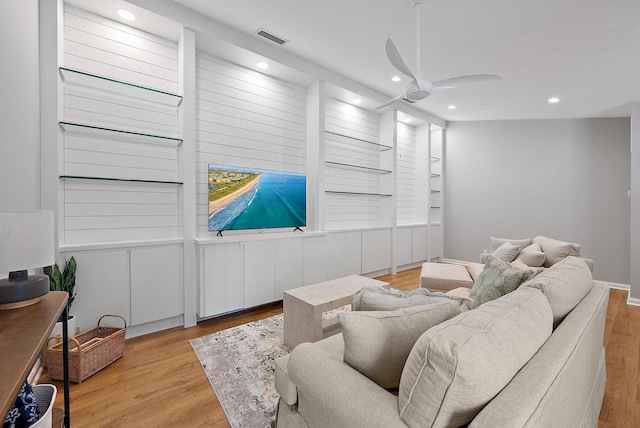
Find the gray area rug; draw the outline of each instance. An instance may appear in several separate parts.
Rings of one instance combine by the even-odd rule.
[[[223,408],[231,426],[235,428],[252,428],[273,427],[275,420],[275,407],[279,397],[275,390],[274,381],[275,359],[290,352],[283,342],[283,315],[277,315],[191,340],[190,342]],[[323,318],[334,316],[337,311],[349,311],[349,306],[323,314]]]

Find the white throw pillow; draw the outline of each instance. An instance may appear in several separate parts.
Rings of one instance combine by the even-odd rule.
[[[505,242],[492,253],[491,255],[496,258],[500,260],[504,261],[508,263],[512,262],[518,255],[520,252],[520,247],[509,242]]]
[[[546,237],[541,235],[534,238],[533,241],[539,244],[542,250],[545,254],[545,258],[544,267],[549,267],[569,256],[580,256],[581,248],[579,244],[562,241]]]
[[[536,241],[522,250],[516,259],[521,261],[526,265],[532,267],[541,267],[544,265],[546,258],[545,254],[540,246]]]
[[[458,302],[451,300],[441,300],[440,302],[400,309],[393,311],[361,311],[338,313],[337,317],[341,325],[344,342],[344,362],[376,383],[383,388],[398,388],[400,377],[408,355],[418,338],[428,329],[459,314],[461,310]]]

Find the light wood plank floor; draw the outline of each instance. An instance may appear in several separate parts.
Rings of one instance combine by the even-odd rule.
[[[185,329],[181,327],[127,340],[123,358],[80,384],[71,384],[71,423],[73,427],[215,427],[230,427],[223,411],[189,343],[191,339],[280,313],[283,309],[280,302],[256,309],[201,322],[197,326]],[[638,387],[640,358],[640,307],[626,305],[627,292],[613,289],[611,293],[604,340],[606,349],[608,381],[600,419],[600,427],[611,428],[640,427],[640,391]],[[377,278],[390,283],[395,287],[406,290],[415,288],[419,282],[419,268]],[[56,406],[63,407],[61,382],[53,381],[60,391],[56,400]],[[45,370],[39,383],[51,383]]]

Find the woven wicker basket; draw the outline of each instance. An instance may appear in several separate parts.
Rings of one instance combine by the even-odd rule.
[[[97,327],[69,338],[69,381],[76,383],[80,383],[89,377],[123,356],[126,328],[126,320],[118,315],[103,315],[98,322]],[[63,380],[63,353],[61,336],[53,336],[49,340],[55,339],[57,343],[51,346],[47,345],[48,370],[51,379]],[[100,326],[104,317],[116,317],[121,319],[124,324],[123,328]]]

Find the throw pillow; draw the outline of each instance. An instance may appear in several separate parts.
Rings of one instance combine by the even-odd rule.
[[[506,242],[496,249],[491,255],[496,258],[506,262],[510,262],[514,260],[518,256],[520,252],[520,247],[509,242]]]
[[[542,250],[545,254],[545,258],[544,267],[550,267],[561,260],[569,256],[580,256],[581,247],[579,244],[562,241],[546,237],[541,235],[534,238],[533,241],[539,244]]]
[[[530,287],[539,289],[545,296],[549,302],[553,313],[554,329],[564,318],[584,297],[591,290],[593,283],[591,272],[585,261],[579,257],[569,256],[560,261],[544,271],[531,280],[522,285],[525,287]]]
[[[376,383],[383,388],[398,388],[402,371],[408,355],[417,339],[428,329],[460,313],[460,306],[454,300],[443,300],[439,302],[391,311],[362,311],[339,313],[338,318],[341,325],[344,342],[344,362]]]
[[[490,249],[489,253],[493,253],[496,249],[506,242],[509,242],[520,247],[520,252],[526,247],[531,244],[532,240],[531,238],[521,239],[512,239],[502,238],[490,237]]]
[[[521,284],[533,276],[533,272],[513,267],[508,263],[491,256],[490,255],[484,268],[471,290],[470,296],[473,300],[475,305],[478,306],[490,301],[498,298],[517,289]]]
[[[427,289],[422,287],[408,291],[404,291],[393,288],[387,285],[376,287],[364,287],[353,295],[352,311],[389,311],[403,308],[432,303],[444,300],[447,301],[454,300],[459,302],[464,301],[469,301],[472,299],[459,296],[449,296],[440,292],[432,292]]]
[[[533,276],[534,276],[542,272],[545,269],[542,267],[535,267],[529,266],[524,263],[523,263],[521,259],[517,258],[517,259],[510,263],[512,267],[518,268],[524,270],[529,270],[533,272]]]
[[[39,420],[41,416],[37,403],[36,397],[28,381],[25,381],[14,403],[12,408],[7,415],[2,428],[12,427],[11,428],[29,427]]]
[[[516,259],[522,261],[526,265],[532,267],[539,267],[543,266],[546,258],[545,254],[538,243],[535,242],[530,245],[522,250]]]
[[[532,293],[530,288],[521,288],[508,295],[446,321],[428,330],[417,340],[406,361],[399,386],[398,405],[401,419],[410,427],[452,427],[465,426],[502,390],[548,339],[552,331],[552,316],[548,301],[540,292]]]

